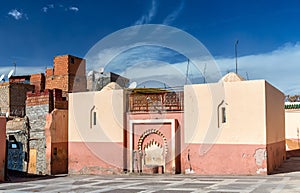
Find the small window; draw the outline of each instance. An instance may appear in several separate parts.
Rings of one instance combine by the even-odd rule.
[[[56,146],[53,150],[53,155],[57,155],[57,149]]]
[[[224,107],[222,107],[222,123],[226,123],[226,108]]]
[[[14,135],[9,135],[9,141],[14,141],[15,139]]]
[[[11,144],[11,148],[14,149],[18,148],[17,147],[17,144],[13,144],[15,143]]]
[[[70,61],[72,65],[73,64],[75,63],[75,62],[73,57],[72,56],[70,60],[72,61]]]
[[[96,112],[93,112],[93,125],[96,125],[96,120],[97,122],[96,117]]]

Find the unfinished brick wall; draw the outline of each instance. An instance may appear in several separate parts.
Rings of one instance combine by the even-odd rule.
[[[25,110],[26,96],[27,92],[35,90],[33,85],[18,83],[13,83],[11,84],[10,85],[10,96],[9,94],[10,100],[10,115],[15,116],[23,117],[25,114]]]
[[[38,74],[32,74],[30,78],[30,84],[35,86],[35,91],[40,92],[38,91],[43,91],[45,88],[45,75],[42,73]]]
[[[22,83],[29,84],[30,78],[31,75],[26,75],[22,76],[11,76],[9,79],[9,83]]]
[[[25,108],[26,94],[28,91],[32,91],[34,90],[34,86],[32,85],[20,83],[2,83],[0,86],[0,111],[3,116],[7,112],[11,113],[10,114],[10,115],[23,117],[25,113]]]
[[[42,92],[28,92],[27,95],[26,106],[35,106],[42,105],[46,104],[49,105],[49,113],[54,109],[68,109],[68,101],[61,95],[63,94],[62,90],[58,89],[55,89],[51,90],[47,89]]]
[[[52,70],[51,68],[46,70],[46,89],[55,89],[53,88],[61,89],[63,92],[63,96],[67,96],[67,93],[72,92],[86,91],[86,77],[85,73],[86,63],[84,59],[69,55],[65,55],[61,56],[56,56],[54,59],[54,67]]]

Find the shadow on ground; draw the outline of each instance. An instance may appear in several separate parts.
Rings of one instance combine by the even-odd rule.
[[[285,173],[300,172],[300,157],[292,157],[288,156],[292,154],[290,154],[286,154],[288,155],[287,158],[281,166],[270,174],[281,174]],[[298,155],[299,151],[299,149],[297,153]],[[293,153],[295,153],[294,151]]]
[[[67,176],[67,174],[65,175],[54,176],[46,175],[42,175],[30,174],[23,172],[11,170],[8,170],[7,172],[6,181],[4,183],[24,182],[31,181],[46,179],[56,178],[58,177]]]

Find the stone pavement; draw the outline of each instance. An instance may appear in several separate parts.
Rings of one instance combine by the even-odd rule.
[[[220,176],[216,177],[198,176],[186,176],[182,175],[178,176],[157,175],[153,176],[134,176],[130,175],[112,176],[73,176],[59,177],[47,179],[41,179],[24,182],[10,183],[4,183],[0,184],[0,192],[80,192],[115,192],[124,193],[139,192],[143,193],[158,192],[162,193],[175,192],[195,192],[218,193],[227,193],[242,192],[246,193],[251,192],[257,192],[261,193],[268,192],[278,193],[285,192],[289,193],[296,192],[300,192],[300,174],[297,176],[267,176],[263,177],[243,176]]]
[[[266,176],[206,176],[184,175],[123,175],[107,176],[87,175],[63,176],[31,178],[21,179],[15,180],[16,182],[0,183],[0,192],[77,192],[104,192],[129,193],[133,192],[150,193],[155,192],[164,193],[173,192],[177,193],[181,192],[228,193],[234,193],[238,192],[245,193],[253,192],[264,193],[270,192],[275,193],[280,193],[284,192],[289,193],[296,192],[300,192],[300,171],[297,165],[300,165],[300,158],[293,158],[284,167],[277,171],[277,174]]]

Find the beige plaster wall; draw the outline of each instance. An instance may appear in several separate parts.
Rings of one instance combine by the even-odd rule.
[[[255,81],[224,82],[202,85],[189,85],[185,86],[185,123],[185,143],[202,143],[225,144],[266,144],[266,131],[265,100],[265,96],[264,92],[265,88],[265,81],[261,80],[257,80]],[[218,106],[226,108],[226,123],[220,123],[221,116],[220,111],[218,114]]]
[[[287,150],[295,150],[300,149],[300,139],[299,135],[300,129],[300,110],[298,109],[286,109],[285,112],[285,130],[286,142],[286,146]]]
[[[124,104],[124,94],[123,90],[104,90],[100,91],[94,92],[70,93],[69,96],[69,141],[72,142],[123,142],[124,113],[125,109]],[[89,122],[94,120],[91,116],[91,110],[94,106],[93,112],[96,112],[97,116],[97,124],[91,126],[91,122]]]
[[[286,139],[296,139],[300,136],[298,136],[298,132],[300,129],[300,110],[286,110],[285,113],[285,131]]]

